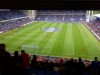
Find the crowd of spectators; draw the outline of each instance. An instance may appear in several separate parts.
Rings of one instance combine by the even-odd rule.
[[[10,10],[8,11],[0,11],[0,21],[12,19],[17,18],[26,17],[26,15],[20,11],[18,10]]]
[[[41,21],[54,22],[85,22],[86,20],[86,19],[85,15],[37,15],[35,19],[35,21]]]
[[[42,21],[55,22],[86,22],[86,11],[82,11],[80,10],[81,11],[76,10],[78,11],[68,10],[70,11],[66,10],[39,10],[37,15],[35,19],[35,21]]]
[[[63,58],[64,59],[60,58],[54,60],[56,61],[48,59],[50,58],[52,58],[48,56],[47,59],[43,57],[37,56],[35,55],[31,56],[24,51],[26,50],[21,50],[21,54],[18,53],[18,51],[15,51],[14,54],[15,55],[13,55],[6,51],[6,47],[5,44],[1,43],[0,46],[0,74],[3,75],[100,75],[100,63],[97,58],[96,56],[95,58],[91,63],[87,65],[85,62],[91,62],[87,60],[85,60],[83,61],[80,57],[77,61],[77,59],[70,58],[72,59],[67,59],[67,58],[65,59]]]
[[[71,14],[75,14],[79,15],[80,14],[84,14],[85,16],[86,12],[85,10],[38,10],[38,14],[47,14],[45,15],[52,14],[66,14],[64,15]]]
[[[1,22],[0,25],[0,31],[4,32],[17,28],[19,28],[25,24],[26,24],[32,21],[32,20],[27,17],[28,18],[23,18],[9,21],[5,22]]]
[[[54,58],[47,56],[49,57],[43,57],[37,56],[35,55],[31,56],[24,51],[26,50],[21,50],[21,54],[17,51],[14,52],[14,55],[13,55],[6,51],[6,47],[5,44],[0,44],[0,74],[3,75],[100,75],[100,63],[96,56],[95,58],[92,62],[87,60],[85,60],[83,61],[80,57],[77,61],[77,59],[70,58],[72,59],[63,59],[59,57],[58,58]],[[63,10],[65,11],[59,10],[60,11],[56,10],[54,11],[48,10],[40,10],[38,11],[39,15],[34,19],[37,21],[42,21],[59,22],[61,21],[66,22],[70,22],[74,21],[76,22],[80,22],[80,20],[86,21],[85,20],[85,11],[72,11],[74,10],[69,11]],[[0,23],[0,31],[1,31],[5,32],[16,28],[20,28],[22,25],[26,24],[31,21],[28,17],[26,18],[20,18],[20,17],[24,17],[27,15],[25,15],[21,12],[17,10],[12,10],[10,11],[4,11],[0,12],[0,20],[6,20],[15,18],[19,18],[21,19],[19,19],[3,22]],[[100,37],[100,25],[99,27],[100,21],[93,21],[86,24]],[[60,14],[58,15],[49,15],[51,14]],[[48,15],[40,15],[46,13]],[[73,14],[74,12],[74,15],[67,15],[69,14]],[[59,15],[61,14],[68,14],[66,15]],[[81,13],[81,15],[78,14]]]
[[[28,54],[24,52],[26,51],[22,50],[21,49],[21,54],[19,57],[18,51],[16,51],[14,52],[14,56],[11,56],[9,52],[6,51],[6,47],[5,44],[0,44],[0,74],[3,75],[28,75],[28,73],[27,69],[29,65],[28,58]]]
[[[1,20],[0,25],[0,33],[3,33],[16,28],[19,28],[28,23],[32,21],[29,17],[27,17],[24,13],[19,10],[6,10],[4,11],[0,11],[0,22]]]
[[[87,23],[86,22],[87,26],[89,26],[91,29],[92,30],[99,36],[100,39],[100,20],[93,20],[95,21],[91,21]]]

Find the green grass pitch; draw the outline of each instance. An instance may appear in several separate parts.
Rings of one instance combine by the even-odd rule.
[[[20,29],[18,29],[12,30],[3,34],[0,34],[0,41],[1,43],[5,43],[7,47],[7,51],[11,52],[15,52],[13,51],[18,50],[20,52],[19,46],[26,45],[31,45],[35,46],[33,45],[39,46],[39,55],[55,56],[64,57],[76,58],[80,57],[84,59],[84,58],[89,59],[94,59],[95,55],[96,56],[100,59],[99,56],[100,58],[100,44],[90,32],[82,23],[58,23],[42,22],[36,22],[32,23]],[[40,26],[42,28],[59,28],[60,30],[56,32],[52,32],[51,35],[49,32],[50,36],[45,37],[45,36],[47,33],[47,32],[41,29],[40,30]],[[35,54],[34,51],[35,50],[24,50],[28,53],[31,54]],[[86,49],[83,52],[82,48]],[[4,38],[4,41],[1,39]],[[60,47],[57,46],[60,45]],[[16,32],[17,30],[17,34]],[[14,34],[16,35],[13,35]]]

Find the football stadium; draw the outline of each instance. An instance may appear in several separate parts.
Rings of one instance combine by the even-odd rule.
[[[24,50],[31,58],[34,54],[35,55],[39,58],[41,58],[42,59],[37,61],[40,61],[46,60],[54,61],[55,60],[60,61],[60,59],[67,60],[73,59],[78,60],[79,57],[82,58],[83,62],[84,60],[86,65],[87,61],[89,66],[92,60],[94,60],[94,57],[97,57],[99,61],[100,59],[100,16],[98,11],[76,10],[17,10],[4,9],[0,10],[0,43],[4,43],[6,46],[6,51],[10,53],[13,57],[14,52],[17,51],[21,54],[21,50]],[[30,75],[34,74],[33,73],[37,75],[59,75],[59,72],[56,73],[52,72],[48,72],[48,74],[44,74],[44,71],[42,74],[42,72],[38,74],[38,71],[35,70],[34,72],[32,71]],[[84,74],[83,73],[81,74],[80,75],[89,75],[85,70]],[[80,74],[70,74],[73,75],[78,75]]]

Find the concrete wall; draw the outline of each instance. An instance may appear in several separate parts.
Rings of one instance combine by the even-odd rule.
[[[89,22],[90,18],[90,11],[87,11],[86,14],[86,22]]]
[[[22,12],[26,15],[29,16],[29,11],[27,10],[19,10]]]
[[[37,10],[32,10],[33,15],[32,17],[34,20],[37,15]]]
[[[37,10],[19,10],[24,13],[25,15],[29,16],[33,21],[37,15]],[[31,13],[32,13],[32,14]],[[30,14],[31,14],[31,15]]]

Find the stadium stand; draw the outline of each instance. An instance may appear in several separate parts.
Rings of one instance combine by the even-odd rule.
[[[17,10],[12,10],[6,11],[7,10],[3,11],[0,11],[0,23],[1,21],[0,26],[0,33],[4,32],[17,28],[19,28],[32,21],[32,20],[23,13],[21,11]]]
[[[28,67],[27,68],[23,68],[24,63],[23,65],[22,58],[23,60],[24,58],[24,56],[21,54],[19,54],[18,51],[16,51],[12,54],[11,54],[8,52],[6,50],[5,44],[0,44],[0,74],[3,75],[100,75],[100,63],[97,59],[97,57],[96,56],[94,61],[92,61],[92,62],[85,59],[85,60],[80,59],[82,58],[77,59],[69,58],[52,57],[46,56],[30,55],[30,54],[28,55],[29,59],[28,62],[30,63]],[[84,23],[86,20],[86,11],[79,11],[67,10],[69,11],[63,10],[39,10],[38,13],[37,17],[36,15],[35,21],[41,21],[58,22],[72,22],[72,21],[76,22],[80,22],[80,20],[83,20]],[[7,21],[1,22],[0,25],[0,31],[6,32],[7,31],[17,28],[19,28],[28,23],[31,22],[31,18],[30,20],[26,15],[21,12],[17,10],[12,10],[10,11],[5,11],[1,12],[0,10],[0,21],[11,19],[18,18],[18,19]],[[99,27],[100,21],[96,20],[88,23],[87,24],[100,38],[100,25]],[[26,18],[21,18],[21,17],[25,17]],[[23,56],[23,58],[21,57]]]
[[[37,18],[36,16],[35,21],[43,21],[56,22],[81,22],[81,21],[85,22],[86,20],[86,11],[83,11],[79,10],[81,11],[77,10],[76,11],[70,10],[39,10],[38,13]]]
[[[26,17],[27,16],[20,11],[18,10],[11,10],[9,11],[0,11],[0,21],[5,20],[16,18]]]
[[[4,32],[17,28],[19,28],[25,24],[29,23],[30,21],[31,23],[31,19],[28,18],[25,14],[18,10],[13,10],[5,11],[7,10],[3,11],[0,11],[0,23],[1,21],[0,26],[0,32]]]
[[[23,18],[24,19],[11,20],[13,21],[1,22],[0,25],[0,31],[1,31],[5,32],[13,29],[22,27],[23,25],[28,23],[32,21],[28,18]]]
[[[100,38],[100,20],[98,19],[86,23],[86,24],[90,29],[91,32],[93,33],[94,32],[94,34],[93,34],[97,39],[100,41],[99,37]],[[94,35],[95,33],[96,35]],[[93,31],[93,32],[92,31]],[[97,35],[97,36],[96,36]]]

